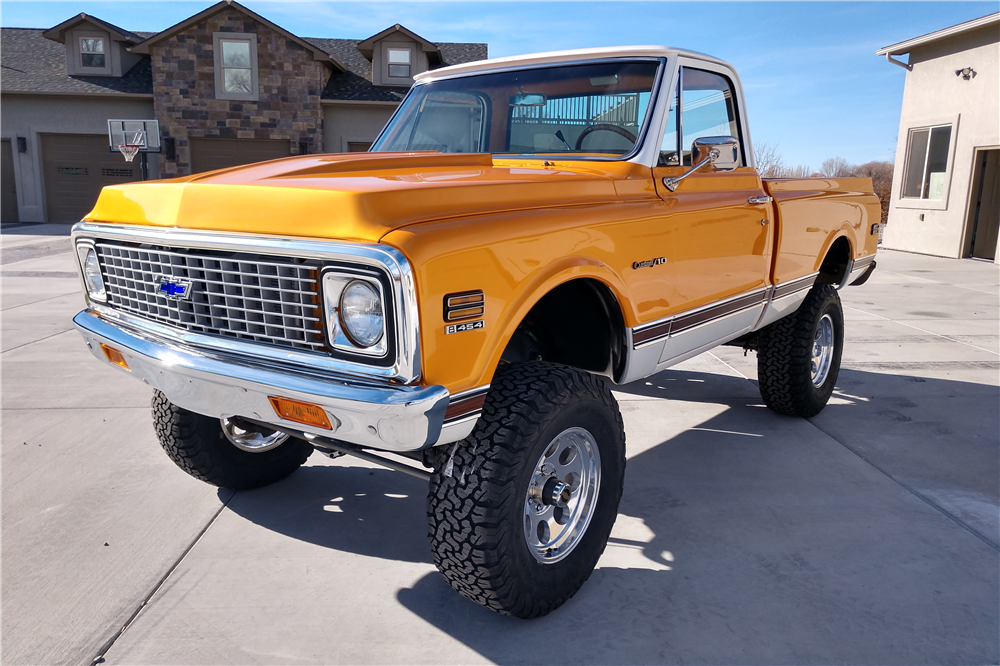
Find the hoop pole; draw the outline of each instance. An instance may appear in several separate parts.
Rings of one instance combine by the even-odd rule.
[[[140,154],[141,177],[142,181],[148,181],[148,172],[147,153],[143,150]]]

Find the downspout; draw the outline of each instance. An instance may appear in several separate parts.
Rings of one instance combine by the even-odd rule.
[[[888,62],[898,66],[904,68],[908,71],[912,71],[912,65],[910,65],[901,61],[893,59],[890,53],[886,53],[885,55]]]

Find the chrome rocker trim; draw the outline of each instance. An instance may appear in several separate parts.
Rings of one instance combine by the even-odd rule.
[[[73,322],[95,357],[163,392],[172,403],[197,413],[221,418],[239,416],[268,424],[277,429],[282,427],[343,441],[367,448],[389,451],[413,451],[461,439],[456,431],[443,436],[442,426],[449,401],[449,392],[442,386],[421,387],[380,384],[354,377],[300,373],[289,367],[279,370],[243,359],[171,344],[168,340],[110,321],[90,309],[79,312]],[[270,403],[269,396],[283,397],[319,405],[326,411],[333,429],[329,430],[286,421],[277,415]],[[103,343],[122,353],[130,370],[111,364],[99,346]]]

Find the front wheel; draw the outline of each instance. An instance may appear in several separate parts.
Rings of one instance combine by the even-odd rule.
[[[174,405],[159,391],[154,391],[152,409],[155,430],[162,446],[170,458],[183,470],[195,478],[220,487],[236,490],[246,490],[269,485],[289,475],[304,463],[314,448],[308,443],[282,432],[246,422],[238,417],[219,419],[198,414]]]
[[[502,366],[497,372],[473,435],[456,445],[441,447],[432,476],[427,507],[430,542],[437,567],[452,587],[462,595],[496,612],[521,618],[535,618],[553,611],[576,593],[592,572],[608,541],[621,497],[625,464],[623,423],[618,407],[605,382],[589,373],[552,363],[532,362]]]
[[[813,286],[796,312],[771,324],[760,331],[758,339],[758,382],[761,395],[767,407],[779,413],[804,417],[815,416],[824,408],[832,394],[839,372],[843,347],[844,327],[842,306],[836,289],[830,284],[818,284]]]

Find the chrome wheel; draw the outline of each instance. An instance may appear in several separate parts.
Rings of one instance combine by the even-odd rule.
[[[546,448],[534,468],[524,504],[524,533],[529,550],[535,559],[544,564],[555,563],[568,556],[581,540],[594,514],[600,486],[601,464],[597,443],[591,433],[582,428],[570,428],[557,435]]]
[[[812,349],[811,368],[811,376],[813,384],[817,388],[823,385],[826,380],[834,358],[835,338],[833,320],[829,314],[825,314],[818,322]]]
[[[247,422],[239,417],[220,418],[223,432],[229,441],[242,450],[254,453],[266,451],[274,448],[285,442],[291,436],[286,433]]]

